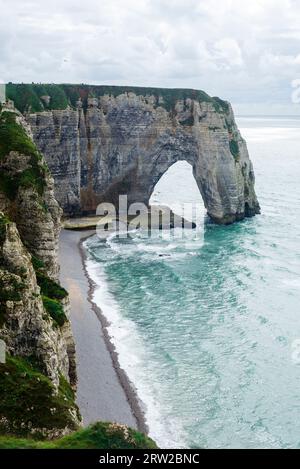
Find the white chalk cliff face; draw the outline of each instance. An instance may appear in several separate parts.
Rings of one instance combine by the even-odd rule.
[[[30,357],[34,356],[53,383],[57,388],[60,374],[75,387],[76,383],[75,347],[68,318],[69,308],[68,294],[58,284],[59,265],[57,260],[61,210],[53,194],[53,180],[41,155],[37,154],[31,139],[31,135],[22,116],[15,109],[13,113],[4,109],[0,116],[0,124],[6,131],[0,138],[0,292],[0,338],[6,342],[7,352],[15,356]],[[56,307],[60,303],[63,316],[62,324],[57,324],[51,317],[43,304],[43,299],[46,294],[52,296],[50,289],[59,292],[59,300],[55,302]],[[43,293],[43,288],[37,283],[47,284],[47,291]],[[53,305],[54,299],[49,297],[48,301]],[[39,267],[34,267],[34,263],[40,263]],[[2,151],[2,147],[7,148],[7,152]]]
[[[27,114],[26,118],[38,147],[45,157],[55,181],[55,195],[66,213],[71,214],[94,212],[99,202],[112,202],[117,204],[119,194],[128,194],[128,203],[139,202],[148,203],[155,185],[171,165],[180,160],[185,160],[192,165],[194,175],[208,213],[216,223],[227,224],[256,214],[260,211],[254,188],[254,173],[245,142],[239,133],[230,104],[215,98],[203,99],[191,90],[190,97],[176,99],[176,90],[172,91],[174,100],[171,105],[167,103],[162,89],[161,96],[131,92],[109,94],[87,99],[83,107],[80,99],[76,109],[70,107],[65,110],[53,110]]]
[[[0,388],[2,397],[0,401],[0,434],[11,434],[25,436],[59,437],[77,429],[80,423],[80,416],[75,402],[76,376],[75,346],[69,319],[69,295],[58,283],[59,266],[57,257],[61,210],[53,195],[53,180],[42,156],[37,150],[32,141],[30,132],[22,116],[15,110],[0,107],[0,340],[5,343],[6,359],[5,363],[0,362]]]

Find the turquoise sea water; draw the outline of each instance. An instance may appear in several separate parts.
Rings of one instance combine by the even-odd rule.
[[[300,447],[300,362],[297,349],[300,338],[300,119],[287,119],[239,118],[238,122],[241,132],[246,139],[256,175],[256,189],[262,210],[262,215],[228,227],[205,224],[201,215],[198,237],[191,230],[185,239],[143,239],[138,232],[130,240],[118,240],[112,236],[106,243],[94,237],[86,243],[89,251],[88,270],[99,286],[95,293],[95,299],[111,323],[109,331],[119,353],[120,363],[135,385],[144,404],[151,435],[161,447],[214,448],[282,448]],[[203,205],[189,166],[185,163],[177,163],[159,182],[153,195],[153,203],[168,203],[174,207],[183,202],[197,201],[203,212]]]

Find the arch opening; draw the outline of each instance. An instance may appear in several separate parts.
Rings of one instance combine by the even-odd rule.
[[[174,163],[166,170],[155,185],[149,200],[149,205],[154,205],[167,206],[176,214],[196,223],[198,225],[203,222],[206,211],[202,197],[193,173],[193,168],[191,164],[184,160],[181,160]]]

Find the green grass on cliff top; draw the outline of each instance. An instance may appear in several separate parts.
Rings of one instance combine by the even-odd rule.
[[[113,424],[106,422],[99,422],[89,427],[62,438],[51,441],[37,441],[30,439],[22,439],[0,436],[0,449],[155,449],[157,447],[153,440],[141,433],[125,426],[121,425]]]
[[[229,108],[227,102],[215,97],[210,97],[205,91],[189,89],[177,89],[146,87],[114,86],[77,84],[17,84],[9,83],[6,87],[7,97],[14,101],[16,108],[23,113],[28,111],[33,112],[40,112],[44,110],[54,110],[66,109],[69,104],[73,108],[80,97],[85,109],[87,105],[87,98],[92,97],[97,98],[106,94],[115,96],[128,92],[133,92],[137,95],[156,97],[156,104],[166,108],[170,112],[174,107],[177,100],[185,100],[189,98],[197,100],[200,102],[211,102],[218,112],[227,112]],[[40,98],[44,96],[50,96],[50,103],[48,104]],[[159,98],[163,98],[163,103],[159,103]]]
[[[26,188],[31,187],[35,189],[39,195],[42,195],[45,187],[45,177],[47,168],[42,161],[42,157],[35,145],[23,128],[16,120],[16,113],[0,110],[0,189],[12,202],[16,197],[19,186]],[[16,172],[13,176],[11,172],[1,168],[1,161],[12,152],[17,152],[18,154],[30,157],[27,169],[21,172]]]
[[[34,143],[27,135],[24,130],[16,121],[16,116],[14,113],[6,111],[0,112],[0,159],[9,154],[10,151],[15,151],[20,153],[24,155],[32,156],[36,156],[36,158],[40,158],[39,154]]]

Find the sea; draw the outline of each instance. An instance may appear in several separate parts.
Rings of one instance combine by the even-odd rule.
[[[167,205],[179,213],[184,203],[197,205],[197,230],[186,229],[178,235],[176,228],[170,233],[157,232],[147,239],[140,230],[133,231],[128,239],[120,239],[113,232],[105,241],[96,236],[84,242],[88,253],[87,270],[97,286],[93,298],[109,322],[108,332],[119,355],[120,364],[135,387],[142,404],[151,437],[163,448],[300,448],[300,117],[238,117],[237,121],[242,135],[246,140],[256,176],[256,191],[261,207],[261,215],[229,226],[215,226],[206,217],[202,199],[188,163],[179,161],[165,173],[154,189],[150,203]]]

